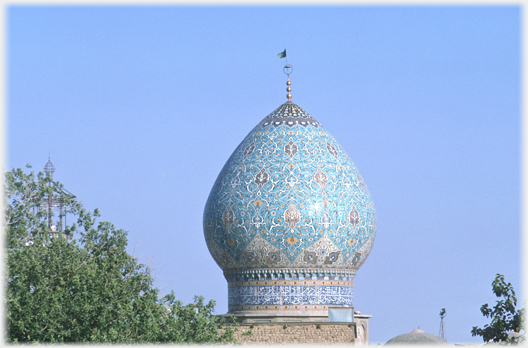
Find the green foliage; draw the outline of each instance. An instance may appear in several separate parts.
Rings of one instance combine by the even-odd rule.
[[[193,304],[183,305],[180,301],[176,301],[172,292],[162,300],[169,313],[166,318],[164,329],[161,330],[159,342],[182,342],[213,343],[234,342],[234,334],[237,328],[237,324],[225,325],[224,320],[212,315],[215,304],[214,299],[205,305],[203,297],[196,296]],[[222,326],[225,326],[221,331]]]
[[[126,252],[127,233],[108,222],[97,222],[98,211],[88,212],[70,195],[66,193],[61,184],[43,174],[25,173],[21,168],[6,173],[5,227],[7,236],[7,272],[5,281],[7,293],[7,341],[12,342],[102,342],[126,343],[169,342],[193,342],[200,343],[233,342],[236,325],[229,325],[221,331],[224,322],[213,315],[214,301],[205,304],[203,297],[196,297],[193,304],[184,305],[176,300],[172,292],[160,299],[158,289],[154,287],[150,270]],[[50,198],[62,204],[62,209],[56,216],[46,205]],[[66,226],[64,217],[67,213],[75,223]],[[50,233],[52,223],[60,233]]]
[[[508,337],[508,333],[513,331],[518,332],[524,328],[524,307],[518,311],[516,310],[517,300],[514,290],[511,283],[506,283],[503,275],[497,274],[492,284],[492,291],[497,297],[501,298],[492,309],[488,304],[484,304],[480,309],[483,315],[492,319],[491,323],[484,326],[484,328],[473,327],[471,332],[473,336],[482,336],[484,342],[492,341],[495,342],[505,342],[509,341]]]

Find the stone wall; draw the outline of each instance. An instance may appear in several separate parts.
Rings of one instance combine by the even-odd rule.
[[[317,323],[268,323],[240,324],[239,330],[234,334],[237,341],[243,344],[256,344],[260,345],[273,344],[329,344],[354,344],[356,333],[356,328],[355,323],[315,322]],[[252,335],[245,335],[243,334],[251,330]]]

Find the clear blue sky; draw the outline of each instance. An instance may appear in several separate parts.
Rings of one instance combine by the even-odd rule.
[[[355,6],[328,7],[136,6],[113,7],[105,6],[10,6],[7,11],[7,169],[32,164],[37,171],[43,169],[50,151],[56,177],[90,209],[100,208],[102,218],[129,232],[129,250],[152,267],[163,294],[173,289],[179,299],[189,303],[195,294],[217,300],[217,313],[227,312],[227,282],[207,250],[201,227],[205,201],[220,170],[238,144],[258,122],[286,100],[284,61],[276,56],[285,48],[294,70],[291,76],[293,101],[314,116],[339,141],[359,169],[374,199],[379,226],[372,253],[356,276],[354,288],[355,309],[373,316],[370,323],[370,341],[377,344],[417,328],[438,335],[440,308],[445,307],[448,342],[482,342],[470,334],[471,327],[489,322],[478,310],[482,304],[496,301],[490,286],[496,273],[502,273],[514,286],[522,303],[520,227],[520,10],[519,6]]]

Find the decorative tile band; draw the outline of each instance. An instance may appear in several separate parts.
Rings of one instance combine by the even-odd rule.
[[[294,126],[295,125],[300,125],[304,127],[308,126],[309,125],[316,127],[320,127],[320,125],[317,121],[313,119],[309,121],[303,120],[299,120],[291,118],[286,118],[282,120],[274,120],[266,119],[261,122],[261,126],[264,128],[270,125],[270,124],[274,126],[275,127],[277,127],[281,125],[286,125],[290,127]]]
[[[346,281],[351,282],[354,278],[356,274],[355,270],[346,269],[342,270],[337,269],[318,269],[254,269],[237,271],[225,270],[224,275],[228,282],[266,281],[326,281],[330,280],[335,281]],[[295,284],[287,284],[290,285],[297,285]]]
[[[252,306],[247,305],[243,306],[229,306],[229,312],[241,311],[245,311],[252,310],[250,311],[267,310],[284,310],[288,311],[289,310],[293,311],[302,310],[322,310],[320,311],[328,310],[328,306],[324,305],[272,305]]]
[[[236,281],[228,283],[228,287],[254,286],[346,286],[353,287],[353,281],[326,280],[266,280],[262,281],[258,280],[253,281]]]
[[[353,306],[353,286],[321,285],[269,285],[267,286],[232,286],[228,288],[229,304],[229,309],[239,306],[254,306],[258,307],[267,306],[298,306],[302,305],[321,306],[325,305],[340,306]],[[270,309],[268,308],[256,308],[256,310],[263,309]]]

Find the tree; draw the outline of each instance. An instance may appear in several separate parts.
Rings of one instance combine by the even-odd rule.
[[[127,253],[127,233],[108,222],[97,222],[99,211],[88,212],[59,182],[53,181],[50,175],[26,173],[21,169],[15,169],[5,175],[5,226],[7,237],[7,272],[5,281],[7,293],[7,341],[12,342],[36,341],[41,342],[112,342],[121,343],[144,342],[232,342],[235,327],[229,324],[225,330],[219,330],[225,324],[213,315],[214,300],[205,305],[203,297],[196,297],[194,303],[184,305],[175,299],[173,292],[160,299],[158,289],[153,286],[153,280],[149,268]],[[46,204],[52,201],[60,203],[52,209]],[[74,223],[66,225],[67,214]]]
[[[484,304],[480,309],[483,315],[492,319],[490,324],[484,325],[484,328],[473,327],[471,332],[473,336],[482,336],[484,342],[488,342],[492,340],[495,342],[504,342],[509,341],[508,333],[513,331],[518,332],[524,328],[524,307],[518,311],[516,310],[517,300],[514,290],[511,283],[505,283],[504,275],[497,273],[492,285],[492,292],[498,297],[503,299],[498,301],[494,307],[490,308],[488,304]]]

